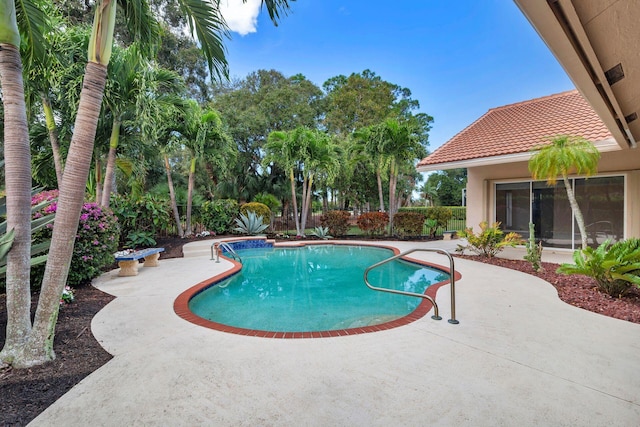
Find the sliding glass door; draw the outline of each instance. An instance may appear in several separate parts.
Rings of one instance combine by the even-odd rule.
[[[508,232],[517,232],[525,238],[529,237],[529,221],[534,223],[536,240],[542,242],[543,246],[561,248],[580,248],[581,241],[578,227],[575,222],[563,183],[559,182],[554,186],[549,186],[544,182],[527,181],[495,184],[495,204],[496,221],[500,221],[502,230]],[[584,216],[589,246],[597,246],[607,239],[613,241],[621,240],[624,236],[624,176],[611,177],[583,178],[569,180],[575,191],[577,201]]]

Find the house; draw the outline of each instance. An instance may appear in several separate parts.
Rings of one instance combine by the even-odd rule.
[[[576,86],[576,90],[491,109],[418,164],[417,171],[423,172],[467,167],[467,227],[477,227],[481,221],[500,221],[504,229],[528,236],[528,223],[534,222],[536,236],[545,246],[572,249],[580,246],[580,238],[562,183],[550,188],[545,182],[532,180],[527,167],[532,148],[557,135],[578,135],[592,141],[602,154],[597,175],[593,177],[572,176],[571,181],[587,225],[590,245],[597,245],[606,239],[615,240],[640,236],[640,153],[636,148],[640,135],[640,121],[636,118],[640,105],[640,56],[637,52],[640,36],[636,24],[640,19],[640,10],[635,0],[620,0],[613,2],[602,0],[514,0],[561,63]]]

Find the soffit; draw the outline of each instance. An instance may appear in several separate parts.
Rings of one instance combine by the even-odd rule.
[[[640,6],[636,0],[514,0],[549,47],[575,84],[605,123],[618,143],[622,148],[635,147],[636,141],[640,141],[640,52],[640,32],[637,27],[640,20]]]

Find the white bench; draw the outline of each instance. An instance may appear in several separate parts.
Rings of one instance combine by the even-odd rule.
[[[144,258],[144,267],[157,267],[159,263],[158,260],[162,251],[166,250],[163,248],[149,248],[136,251],[124,253],[116,253],[114,256],[120,268],[118,276],[134,276],[138,274],[139,259]]]

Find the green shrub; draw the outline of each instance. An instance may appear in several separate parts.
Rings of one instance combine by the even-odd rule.
[[[109,208],[100,208],[96,203],[85,203],[82,208],[67,282],[68,286],[76,286],[85,283],[101,274],[104,267],[111,265],[115,262],[113,253],[117,251],[120,232],[117,219]],[[32,286],[40,287],[44,271],[44,265],[39,265],[32,268],[31,273]],[[52,234],[52,223],[34,235],[36,242],[50,239]],[[58,204],[54,202],[43,210],[44,214],[54,213]]]
[[[271,211],[268,206],[262,203],[256,202],[244,203],[240,208],[240,213],[246,216],[248,212],[252,212],[256,214],[256,216],[261,217],[264,224],[269,225],[271,216]]]
[[[348,221],[350,217],[350,213],[348,211],[334,210],[328,212],[320,217],[320,221],[322,226],[328,228],[331,235],[337,237],[345,235],[349,227]]]
[[[206,229],[217,234],[223,234],[229,232],[234,220],[239,215],[239,210],[237,201],[232,199],[216,199],[216,200],[204,202],[201,208],[201,220]]]
[[[418,236],[422,234],[425,221],[425,215],[418,212],[397,212],[394,217],[394,227],[400,236]]]
[[[426,217],[428,219],[432,219],[437,221],[437,227],[447,228],[448,223],[452,218],[453,214],[451,209],[446,207],[432,207],[427,210]]]
[[[261,203],[267,206],[272,212],[280,208],[281,204],[277,197],[272,194],[266,193],[260,193],[255,196],[253,201],[256,202]]]
[[[574,264],[563,263],[556,271],[563,274],[579,274],[595,278],[599,290],[613,297],[619,297],[625,294],[634,284],[640,288],[640,239],[634,238],[617,242],[612,245],[609,240],[605,241],[596,249],[589,247],[583,250],[575,251],[573,255]]]
[[[357,220],[357,224],[360,229],[365,232],[372,236],[375,235],[381,235],[384,233],[387,226],[389,222],[389,215],[385,212],[368,212],[360,215]]]
[[[127,243],[125,247],[134,249],[140,247],[151,247],[156,245],[156,241],[153,236],[150,232],[142,231],[128,233],[127,239]]]
[[[522,243],[521,235],[512,232],[505,235],[503,231],[499,228],[501,222],[496,222],[490,226],[484,221],[480,223],[481,232],[476,235],[472,228],[468,228],[461,232],[460,236],[466,239],[468,244],[463,246],[459,244],[456,250],[463,253],[467,249],[481,256],[490,257],[494,256],[508,246],[512,247]]]
[[[146,194],[137,200],[132,200],[121,195],[114,195],[111,199],[111,207],[119,222],[121,230],[121,244],[126,246],[126,239],[129,234],[139,232],[148,232],[155,236],[161,233],[167,234],[172,227],[174,221],[169,200],[149,194]]]

